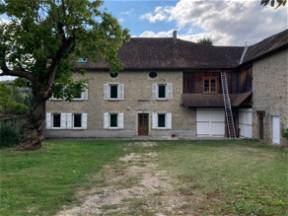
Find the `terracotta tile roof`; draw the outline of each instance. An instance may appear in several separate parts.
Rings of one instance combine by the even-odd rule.
[[[172,38],[132,38],[129,42],[125,43],[119,51],[119,56],[124,66],[124,70],[167,69],[171,70],[184,69],[226,69],[238,67],[245,47],[221,46],[210,46],[197,44],[195,43]],[[260,57],[278,49],[284,46],[288,46],[288,30],[287,30],[270,37],[252,46],[248,47],[247,51],[243,59],[244,64]],[[79,67],[89,69],[109,69],[109,66],[104,62],[93,63],[88,61],[86,64],[79,64]]]
[[[188,108],[201,107],[224,107],[224,103],[223,96],[222,94],[212,95],[214,94],[191,94],[187,93],[189,94],[183,94],[182,97],[182,104],[183,106]],[[242,105],[252,94],[251,90],[250,92],[235,94],[230,94],[231,104],[234,107],[238,107]]]

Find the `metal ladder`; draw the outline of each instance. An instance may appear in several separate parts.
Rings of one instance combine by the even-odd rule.
[[[227,80],[226,73],[227,72],[221,72],[220,75],[221,75],[222,91],[223,96],[224,100],[225,113],[227,125],[228,131],[228,136],[231,138],[236,138],[236,133],[234,121],[232,109],[229,93]]]

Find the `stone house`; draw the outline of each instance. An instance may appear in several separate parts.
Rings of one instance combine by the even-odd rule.
[[[87,70],[85,77],[88,81],[88,88],[71,102],[52,98],[47,103],[46,126],[46,137],[140,137],[144,136],[165,138],[172,137],[186,138],[207,137],[232,137],[259,138],[275,144],[285,144],[285,140],[281,135],[281,130],[288,127],[288,29],[249,47],[207,46],[177,39],[176,34],[171,38],[133,38],[119,50],[119,56],[123,63],[124,70],[116,75],[109,73],[109,66],[104,62],[95,63],[87,61],[78,62],[76,66]],[[83,79],[82,75],[76,73],[74,79]]]

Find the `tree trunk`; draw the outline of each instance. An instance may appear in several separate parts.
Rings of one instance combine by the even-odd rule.
[[[20,141],[19,149],[22,150],[34,150],[39,149],[44,138],[45,117],[46,113],[46,100],[42,98],[44,97],[34,95],[34,98],[32,104],[32,108],[27,117],[27,121],[24,125],[23,131],[23,135]]]

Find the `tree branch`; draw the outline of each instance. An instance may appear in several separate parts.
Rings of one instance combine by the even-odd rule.
[[[7,52],[3,49],[1,50],[0,51],[0,68],[2,71],[2,73],[0,73],[0,76],[15,76],[28,79],[29,80],[33,82],[34,80],[35,82],[35,78],[32,74],[32,73],[22,68],[15,68],[12,70],[10,70],[7,66],[5,58],[5,53]]]

